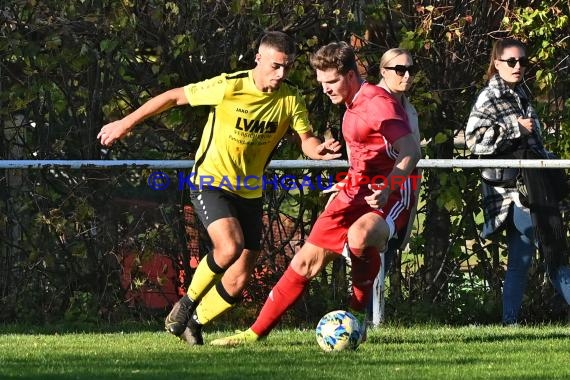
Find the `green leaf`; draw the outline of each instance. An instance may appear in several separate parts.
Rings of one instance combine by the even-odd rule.
[[[434,138],[435,143],[437,144],[441,144],[447,142],[449,139],[448,135],[446,133],[442,132],[438,132]]]
[[[119,42],[116,40],[105,39],[100,42],[100,48],[102,52],[110,52],[114,50],[118,45]]]

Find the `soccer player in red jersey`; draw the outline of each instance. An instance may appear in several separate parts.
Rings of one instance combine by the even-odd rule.
[[[380,255],[387,247],[387,243],[394,233],[407,225],[410,209],[413,204],[413,183],[409,177],[420,158],[420,147],[410,128],[405,110],[397,99],[383,88],[363,81],[358,73],[354,50],[345,42],[334,42],[322,47],[311,56],[311,65],[316,71],[317,80],[321,83],[324,92],[334,104],[346,104],[346,110],[342,125],[350,163],[346,184],[318,218],[305,244],[293,258],[289,266],[271,292],[254,324],[247,330],[236,335],[211,341],[215,345],[232,345],[255,342],[267,335],[277,324],[282,316],[301,296],[308,283],[329,263],[344,251],[351,258],[353,294],[349,305],[352,311],[363,312],[371,296],[373,283],[380,267]],[[374,177],[387,179],[383,184],[369,183]]]

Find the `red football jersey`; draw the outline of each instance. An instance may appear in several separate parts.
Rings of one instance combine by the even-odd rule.
[[[393,169],[398,153],[392,145],[395,141],[411,132],[406,112],[396,98],[382,88],[372,84],[364,83],[351,104],[347,106],[344,116],[342,131],[350,152],[349,160],[350,164],[348,175],[350,181],[339,195],[347,201],[352,200],[358,195],[359,200],[365,195],[371,194],[367,183],[359,183],[360,179],[365,178],[369,180],[375,177],[387,176]]]

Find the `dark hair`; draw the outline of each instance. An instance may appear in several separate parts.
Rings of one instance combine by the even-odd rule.
[[[269,31],[263,35],[259,43],[259,47],[264,46],[272,48],[279,52],[283,53],[290,56],[296,54],[296,47],[294,39],[285,33],[278,31]]]
[[[513,38],[502,38],[504,39],[497,40],[494,44],[491,53],[490,60],[486,75],[486,78],[489,79],[498,72],[494,64],[495,60],[500,59],[505,49],[511,47],[516,47],[526,50],[524,44],[520,41]]]
[[[352,69],[356,74],[358,72],[355,53],[353,48],[345,42],[340,42],[333,42],[321,47],[314,53],[310,56],[310,63],[313,69],[320,70],[336,69],[342,76]]]

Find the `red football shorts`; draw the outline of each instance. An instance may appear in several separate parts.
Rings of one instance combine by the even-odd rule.
[[[387,203],[380,209],[371,208],[367,203],[347,203],[342,196],[342,194],[337,195],[318,218],[313,226],[307,241],[319,247],[339,253],[341,253],[347,240],[347,233],[350,226],[359,218],[363,215],[370,212],[378,214],[387,222],[390,229],[390,238],[398,231],[403,231],[407,226],[410,213],[410,209],[414,204],[414,197],[411,191],[402,191],[392,193],[389,198]]]

